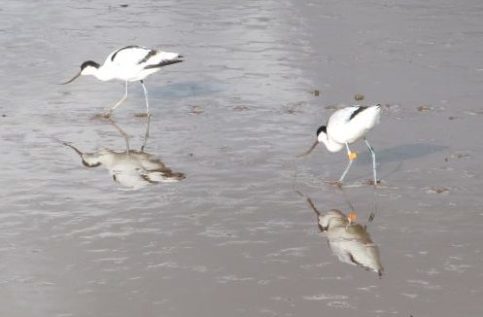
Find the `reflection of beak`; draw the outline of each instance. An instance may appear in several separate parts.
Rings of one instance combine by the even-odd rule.
[[[69,143],[65,142],[62,143],[62,144],[73,149],[78,155],[82,158],[83,153],[75,147]]]
[[[79,155],[82,160],[82,164],[87,167],[96,167],[101,165],[101,164],[96,156],[88,153],[84,154],[78,149],[69,143],[65,142],[62,142],[62,144],[72,149]]]
[[[74,81],[76,79],[81,75],[81,71],[79,71],[74,77],[69,80],[65,82],[61,83],[61,85],[65,85],[70,83]]]
[[[297,156],[298,157],[302,157],[307,155],[311,153],[317,145],[319,143],[317,139],[314,144],[305,152]]]

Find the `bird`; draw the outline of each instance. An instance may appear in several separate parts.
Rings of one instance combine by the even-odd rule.
[[[102,81],[107,81],[115,79],[121,80],[125,82],[125,91],[124,96],[104,113],[104,117],[110,117],[114,110],[127,98],[128,90],[128,82],[139,81],[143,87],[146,105],[146,114],[150,116],[149,109],[148,92],[144,83],[144,79],[150,75],[159,71],[162,67],[173,64],[183,62],[183,56],[177,53],[171,52],[167,52],[134,45],[130,45],[111,52],[107,57],[103,65],[91,60],[86,61],[81,64],[80,70],[75,76],[60,84],[64,85],[69,84],[82,75],[91,75]]]
[[[349,145],[363,138],[371,154],[373,167],[373,180],[375,187],[378,182],[376,168],[376,155],[366,136],[371,129],[379,123],[382,107],[381,104],[366,106],[355,105],[342,108],[334,112],[329,118],[326,125],[323,125],[318,128],[316,134],[317,139],[313,145],[305,152],[298,157],[309,155],[319,143],[323,143],[329,152],[336,152],[341,151],[345,146],[349,162],[339,179],[336,183],[341,185],[353,162],[358,157],[357,152],[351,151]]]
[[[337,209],[333,209],[324,214],[317,209],[311,199],[307,197],[307,201],[312,210],[316,213],[319,230],[324,233],[326,233],[330,249],[338,258],[341,262],[362,267],[377,273],[380,278],[382,276],[384,269],[381,263],[379,251],[378,247],[372,240],[366,226],[356,222],[357,220],[357,214],[352,211],[346,215],[341,211]],[[369,222],[373,220],[373,214],[370,215]]]

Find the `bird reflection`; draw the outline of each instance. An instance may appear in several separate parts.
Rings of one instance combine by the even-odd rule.
[[[319,230],[327,235],[329,246],[331,250],[338,258],[341,262],[359,266],[377,273],[381,277],[383,273],[383,267],[380,260],[379,250],[376,244],[372,241],[366,226],[356,222],[357,216],[353,211],[346,215],[339,210],[333,209],[324,214],[317,209],[311,199],[307,198],[308,203],[317,216]],[[374,214],[371,214],[369,221],[372,221]]]
[[[130,149],[128,135],[111,119],[107,120],[116,128],[125,140],[125,150],[118,152],[107,148],[91,153],[82,152],[78,148],[67,142],[61,142],[75,151],[80,157],[84,166],[91,168],[100,166],[104,166],[108,170],[114,181],[125,187],[132,189],[139,189],[151,184],[177,182],[184,179],[185,175],[179,172],[174,172],[169,168],[157,157],[144,151],[149,135],[150,118],[147,116],[145,137],[142,145],[139,151]]]

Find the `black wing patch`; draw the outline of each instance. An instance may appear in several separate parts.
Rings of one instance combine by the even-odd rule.
[[[144,58],[139,61],[138,64],[141,64],[147,61],[153,56],[157,54],[157,51],[155,50],[149,50],[149,51]]]
[[[177,59],[173,60],[166,60],[154,65],[149,65],[143,68],[146,69],[161,68],[161,67],[177,63],[183,62],[184,61],[180,59]]]
[[[147,174],[141,174],[140,177],[145,181],[151,184],[155,184],[159,182],[151,180]]]
[[[353,119],[355,117],[360,113],[365,110],[369,108],[365,106],[359,106],[358,109],[355,110],[351,115],[349,119],[349,121]]]
[[[125,49],[136,48],[140,47],[136,45],[129,45],[131,46],[127,46],[122,48],[118,50],[112,55],[111,60],[111,61],[115,61],[114,60],[117,54],[121,51]]]
[[[356,265],[364,268],[367,270],[368,268],[356,260],[355,259],[351,253],[349,252],[347,253],[351,262]]]

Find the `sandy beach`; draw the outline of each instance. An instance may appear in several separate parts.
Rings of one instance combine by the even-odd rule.
[[[483,2],[474,0],[410,1],[217,1],[201,0],[120,2],[112,1],[6,1],[0,7],[1,79],[0,98],[0,316],[18,317],[239,316],[483,316],[483,254],[482,160],[483,154]],[[146,79],[151,104],[150,133],[146,140],[146,118],[135,115],[145,110],[143,90],[136,82],[129,86],[129,98],[115,111],[112,122],[94,118],[122,97],[124,85],[121,81],[102,82],[85,76],[66,86],[58,85],[79,71],[81,63],[90,59],[102,63],[110,51],[133,44],[182,53],[186,61],[166,68]],[[314,142],[317,130],[336,109],[349,104],[383,105],[381,121],[368,136],[377,154],[380,185],[375,189],[365,183],[372,178],[372,162],[363,141],[352,146],[359,154],[341,190],[325,182],[338,179],[348,161],[344,153],[330,153],[321,146],[305,158],[296,158]],[[340,261],[330,250],[327,235],[319,231],[317,217],[306,200],[308,196],[322,213],[336,208],[346,214],[353,208],[378,249],[384,271],[382,275]],[[126,143],[117,126],[129,136],[129,148],[137,151],[145,144],[144,151],[183,177],[176,182],[158,183],[132,177],[123,182],[113,180],[109,166],[85,167],[78,154],[63,141],[86,153],[126,152]]]

